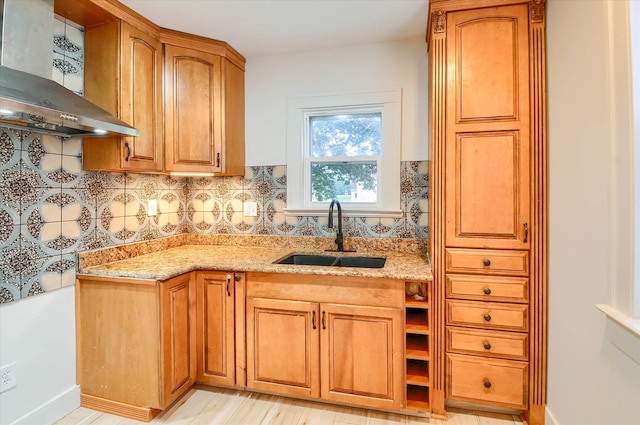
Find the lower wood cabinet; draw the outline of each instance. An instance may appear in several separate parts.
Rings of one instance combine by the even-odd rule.
[[[254,298],[248,298],[246,302],[247,314],[247,388],[305,397],[320,398],[319,304],[311,302]]]
[[[196,383],[249,389],[375,408],[400,411],[405,403],[404,282],[391,279],[217,271],[198,271],[163,281],[79,275],[76,289],[77,373],[82,406],[148,422]]]
[[[319,276],[248,273],[247,278],[246,322],[247,358],[247,388],[296,396],[314,398],[374,408],[400,410],[404,402],[404,323],[403,318],[404,282],[380,279],[346,278]]]
[[[391,409],[400,409],[402,405],[404,361],[403,348],[403,330],[402,309],[332,304],[320,304],[321,322],[321,397],[327,400],[364,406]]]
[[[247,388],[381,408],[399,409],[402,401],[401,395],[402,365],[400,360],[402,349],[402,322],[401,309],[318,303],[299,301],[248,298],[247,303]]]
[[[145,421],[150,420],[174,401],[196,382],[196,286],[193,272],[164,281],[100,277],[96,276],[79,275],[76,291],[77,379],[80,386],[82,406]]]
[[[211,271],[213,272],[197,272],[197,372],[198,382],[210,384],[229,386],[245,386],[244,329],[244,273]]]

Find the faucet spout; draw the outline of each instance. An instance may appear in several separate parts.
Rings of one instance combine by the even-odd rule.
[[[335,243],[337,244],[337,251],[344,251],[343,239],[342,226],[342,213],[341,206],[339,200],[333,199],[330,204],[329,209],[328,224],[328,228],[333,228],[333,217],[334,205],[337,205],[338,215],[338,229],[336,235]]]

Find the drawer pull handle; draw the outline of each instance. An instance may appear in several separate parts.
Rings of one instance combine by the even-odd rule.
[[[484,383],[484,387],[488,389],[491,388],[492,385],[490,381],[485,381]]]
[[[316,311],[313,311],[312,314],[312,327],[314,330],[317,329],[316,322]]]
[[[230,289],[231,275],[227,275],[226,286],[226,291],[228,296],[232,296],[231,295]]]
[[[492,291],[491,290],[491,289],[487,287],[488,288],[484,288],[484,294],[489,295],[490,295]]]
[[[490,350],[491,348],[491,344],[489,342],[485,342],[484,344],[484,348],[487,350]]]
[[[489,314],[485,314],[484,316],[484,320],[488,322],[489,321],[491,321],[491,315]]]
[[[529,232],[528,223],[523,223],[525,234],[524,241],[522,242],[526,243],[528,242]]]
[[[325,311],[323,311],[322,314],[321,323],[322,321],[322,329],[326,329],[325,318]]]
[[[491,265],[491,261],[488,259],[484,259],[483,264],[488,267],[489,266]]]

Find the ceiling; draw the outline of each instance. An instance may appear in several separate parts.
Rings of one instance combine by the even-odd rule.
[[[124,4],[162,27],[225,41],[247,58],[261,56],[391,41],[425,36],[428,11],[428,0],[119,0]]]

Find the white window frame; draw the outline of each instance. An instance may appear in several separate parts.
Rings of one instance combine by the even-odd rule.
[[[310,161],[321,163],[322,159],[309,157],[309,117],[321,115],[352,114],[370,112],[382,112],[382,154],[378,156],[349,157],[349,161],[368,160],[378,160],[378,195],[376,203],[361,203],[341,202],[344,216],[379,217],[402,217],[400,206],[400,165],[401,143],[401,89],[360,92],[346,92],[312,95],[289,96],[287,100],[288,116],[287,131],[287,207],[284,211],[286,215],[305,216],[316,216],[327,213],[329,202],[311,202]]]
[[[638,139],[640,132],[640,30],[640,8],[633,1],[608,3],[609,27],[609,49],[611,104],[611,216],[612,248],[610,253],[611,273],[610,299],[607,304],[598,304],[595,306],[613,320],[640,339],[640,193],[638,185],[640,184],[640,143]],[[618,344],[617,346],[636,361],[640,362],[638,351]],[[626,20],[627,27],[618,23]]]

